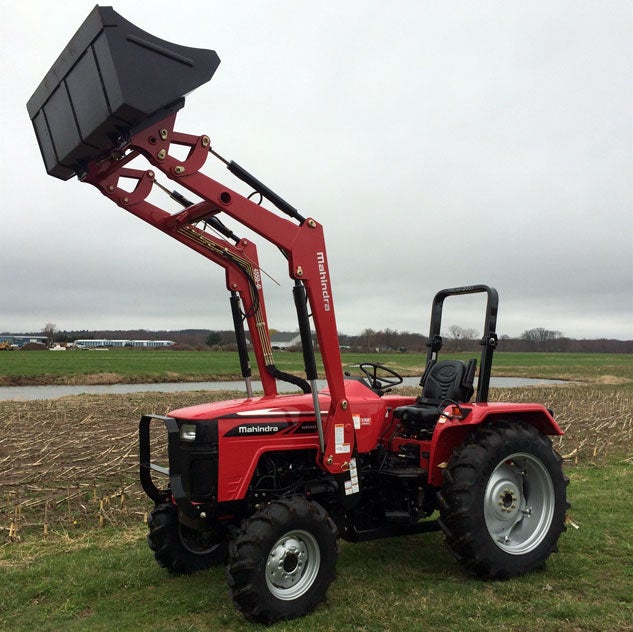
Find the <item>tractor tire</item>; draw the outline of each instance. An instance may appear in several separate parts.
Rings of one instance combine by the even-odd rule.
[[[440,523],[449,548],[458,561],[478,576],[485,579],[503,579],[518,576],[544,566],[551,553],[557,551],[557,542],[565,527],[566,512],[569,507],[566,496],[566,488],[569,482],[562,472],[562,459],[554,450],[549,438],[528,424],[510,420],[484,424],[454,453],[443,473],[443,485],[438,495],[440,503]]]
[[[225,563],[227,555],[228,543],[223,540],[218,541],[217,537],[213,534],[192,529],[180,523],[178,516],[178,508],[172,504],[158,504],[148,517],[148,525],[150,530],[147,536],[149,547],[153,551],[156,561],[170,572],[176,574],[189,574]]]
[[[243,522],[239,535],[230,545],[227,569],[227,579],[231,596],[237,607],[248,620],[269,624],[281,619],[291,619],[310,613],[325,597],[328,587],[335,578],[335,569],[338,552],[337,543],[338,532],[335,524],[321,505],[299,496],[273,501]]]

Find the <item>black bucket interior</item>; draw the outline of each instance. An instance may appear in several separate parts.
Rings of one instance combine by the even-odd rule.
[[[182,46],[167,42],[145,32],[123,18],[110,7],[96,6],[73,37],[27,103],[27,110],[33,123],[46,169],[50,175],[65,180],[82,171],[87,163],[113,150],[133,131],[138,131],[183,106],[185,95],[211,79],[220,62],[215,51]]]

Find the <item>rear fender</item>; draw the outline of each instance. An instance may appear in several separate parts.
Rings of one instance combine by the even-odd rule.
[[[436,426],[433,437],[429,461],[429,484],[440,487],[442,483],[442,471],[448,463],[455,449],[464,443],[468,434],[477,430],[484,422],[493,424],[501,420],[522,422],[532,425],[545,435],[562,435],[563,431],[553,418],[551,411],[539,404],[505,404],[494,403],[490,404],[473,404],[469,414],[462,420],[441,417]]]

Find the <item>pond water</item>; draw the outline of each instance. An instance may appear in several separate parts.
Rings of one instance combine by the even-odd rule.
[[[95,385],[55,385],[0,387],[0,401],[17,400],[25,401],[31,400],[54,399],[69,395],[94,394],[124,394],[144,392],[160,392],[165,393],[207,390],[212,391],[228,390],[246,392],[242,381],[218,381],[216,382],[193,382],[133,384]],[[489,386],[503,388],[537,386],[553,386],[567,383],[561,380],[499,377],[492,377]],[[290,384],[278,381],[278,392],[284,393],[301,392],[297,388]],[[419,386],[419,377],[404,378],[404,386]],[[262,390],[261,382],[252,380],[252,387],[255,392]],[[318,380],[319,389],[326,386],[325,380]]]

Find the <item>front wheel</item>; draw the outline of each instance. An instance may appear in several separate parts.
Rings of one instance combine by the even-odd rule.
[[[206,569],[224,563],[226,559],[228,546],[226,541],[219,538],[217,534],[211,531],[195,530],[179,522],[177,507],[172,504],[158,504],[148,517],[148,525],[150,530],[147,537],[149,546],[154,553],[156,561],[163,567],[176,574],[188,574]]]
[[[516,421],[502,421],[481,426],[455,453],[444,471],[443,484],[440,494],[440,522],[450,549],[457,559],[479,576],[490,579],[501,579],[521,575],[543,566],[551,553],[556,551],[559,536],[565,529],[565,517],[567,508],[566,489],[569,481],[563,474],[560,457],[554,450],[549,439],[532,426]]]
[[[330,584],[334,580],[337,555],[337,528],[325,510],[318,504],[298,496],[272,502],[245,521],[238,537],[231,543],[227,568],[227,578],[232,599],[248,619],[268,624],[281,619],[290,619],[308,614],[323,600]]]

